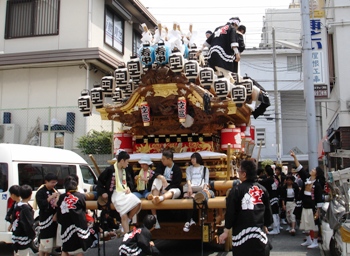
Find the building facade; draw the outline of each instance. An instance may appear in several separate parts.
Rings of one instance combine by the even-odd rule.
[[[261,142],[260,156],[260,160],[270,159],[275,161],[278,160],[277,137],[279,133],[280,151],[280,160],[283,162],[292,160],[289,154],[290,150],[294,150],[298,155],[299,160],[307,160],[308,145],[307,144],[307,129],[305,109],[305,104],[303,92],[304,84],[303,86],[301,63],[301,52],[297,50],[287,49],[280,47],[276,48],[276,65],[278,110],[275,109],[274,73],[273,62],[273,48],[266,48],[262,49],[248,49],[242,55],[240,64],[241,70],[241,74],[246,74],[260,83],[265,89],[269,95],[271,105],[266,111],[264,116],[260,116],[256,119],[251,117],[252,123],[256,129],[256,146],[253,153],[253,157],[257,157]],[[294,65],[292,59],[300,64]],[[275,122],[277,122],[279,131],[277,131]]]
[[[289,42],[295,44],[300,44],[301,42],[300,35],[301,37],[301,33],[300,4],[291,4],[289,9],[267,9],[263,18],[263,26],[261,36],[261,41],[259,45],[260,48],[268,47],[272,47],[272,28],[274,28],[276,32],[276,40],[280,40]]]
[[[347,63],[350,57],[350,50],[347,46],[348,36],[350,33],[350,17],[349,19],[350,2],[345,0],[327,0],[325,3],[325,15],[326,21],[325,25],[328,33],[328,44],[329,67],[331,91],[329,100],[322,103],[322,113],[323,127],[325,128],[328,139],[330,145],[328,157],[328,167],[336,169],[350,167],[350,89],[349,85],[350,75]]]
[[[324,164],[327,170],[335,170],[350,167],[350,107],[349,88],[347,84],[350,75],[347,71],[346,61],[350,56],[350,50],[346,47],[347,37],[350,32],[350,21],[347,15],[350,7],[349,1],[341,0],[313,1],[313,5],[310,5],[310,21],[312,52],[313,77],[315,90],[317,133],[317,138],[319,139],[318,152],[320,164]],[[294,52],[294,58],[288,52],[282,58],[281,51],[277,50],[278,92],[280,103],[281,120],[279,125],[282,129],[280,141],[281,141],[282,160],[288,160],[288,150],[295,149],[305,161],[308,152],[303,79],[302,70],[301,51]],[[272,45],[272,26],[276,30],[276,46],[288,47],[288,44],[295,45],[300,44],[302,35],[300,13],[300,2],[296,0],[292,2],[288,10],[280,10],[272,9],[267,11],[263,19],[264,24],[261,38],[260,49],[254,49],[257,53],[262,49],[267,52]],[[261,150],[261,157],[272,158],[276,151],[271,146],[276,139],[276,129],[274,124],[268,125],[260,120],[254,120],[255,125],[269,131],[272,136],[271,141],[266,137],[268,147]],[[262,65],[251,70],[252,64],[245,66],[244,62],[245,55],[242,56],[242,73],[251,72],[259,68],[266,71],[271,72],[272,62],[266,62],[266,66]],[[289,80],[290,72],[288,66],[292,68],[293,64],[298,74],[294,79]],[[271,80],[267,84],[262,82],[273,98],[274,93]],[[247,57],[251,54],[255,55],[254,59],[262,57],[252,51],[246,51]],[[287,63],[287,67],[283,70],[278,66]],[[267,110],[274,112],[273,105]],[[267,72],[262,75],[272,77]],[[260,75],[257,71],[253,76]],[[284,83],[289,82],[284,89]],[[299,81],[294,80],[299,76]]]
[[[0,0],[0,124],[0,142],[27,143],[45,146],[55,146],[69,149],[76,148],[76,139],[92,130],[110,130],[115,125],[110,121],[101,120],[99,113],[95,112],[88,119],[82,116],[77,106],[77,98],[85,88],[90,90],[94,84],[100,83],[102,76],[113,75],[114,70],[125,61],[129,60],[139,47],[142,30],[141,24],[144,23],[151,28],[155,26],[156,20],[138,0],[30,0],[23,1],[5,0]]]
[[[302,51],[289,48],[286,44],[300,45],[301,41],[301,28],[300,7],[299,2],[289,4],[289,9],[267,9],[263,21],[263,26],[261,36],[261,41],[257,49],[248,49],[242,54],[241,65],[241,74],[247,73],[256,80],[268,91],[271,103],[264,116],[251,121],[256,126],[257,134],[257,138],[256,147],[254,151],[256,157],[259,151],[260,140],[265,140],[260,150],[260,160],[270,159],[275,161],[280,160],[284,162],[292,160],[290,156],[290,150],[294,150],[297,153],[300,160],[308,160],[307,130],[304,95],[303,94],[304,88],[302,70]],[[275,40],[276,68],[274,71],[273,60],[273,40],[272,31],[275,30]],[[275,100],[276,94],[278,100],[277,109],[275,109]],[[276,82],[274,78],[274,72],[276,72]],[[275,86],[278,91],[275,93]],[[279,147],[275,144],[279,142]]]

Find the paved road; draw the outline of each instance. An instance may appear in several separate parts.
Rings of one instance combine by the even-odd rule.
[[[321,254],[320,249],[308,249],[299,245],[303,242],[304,235],[299,231],[297,233],[295,237],[291,237],[286,231],[282,231],[281,234],[273,236],[269,236],[271,243],[272,241],[273,248],[270,255],[273,256],[279,256],[283,255],[290,256],[320,256]],[[179,240],[175,241],[157,240],[155,244],[164,256],[201,256],[201,241],[195,241]],[[224,252],[222,245],[208,244],[204,244],[204,256],[232,256],[232,252]],[[105,243],[105,256],[115,256],[119,245],[121,241],[120,239],[114,239]],[[0,245],[0,254],[4,256],[12,256],[11,246],[7,245]],[[85,256],[97,256],[98,252],[97,248],[94,248],[85,253]],[[104,256],[102,244],[100,250],[100,255]]]

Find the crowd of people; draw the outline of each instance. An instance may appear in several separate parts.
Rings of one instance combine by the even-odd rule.
[[[113,178],[116,175],[114,170],[122,160],[127,162],[130,157],[127,152],[121,151],[118,155],[116,164],[105,169],[101,174],[99,178],[97,187],[98,195],[107,198],[104,206],[108,207],[112,202],[121,217],[121,221],[123,226],[123,232],[129,232],[129,224],[136,213],[140,210],[139,205],[142,198],[149,200],[156,205],[166,200],[179,198],[183,194],[183,198],[194,198],[197,193],[203,191],[209,194],[209,198],[215,196],[213,192],[209,190],[209,170],[203,164],[202,156],[196,152],[191,155],[191,164],[186,170],[186,182],[185,186],[181,186],[182,178],[182,172],[180,168],[173,160],[173,153],[170,149],[162,151],[161,165],[156,166],[155,170],[152,169],[153,163],[148,155],[144,155],[138,162],[141,167],[139,171],[135,173],[132,169],[126,168],[124,176],[126,180],[120,182],[127,185],[123,187],[125,196],[129,196],[130,199],[123,202],[118,202],[125,205],[119,206],[112,200],[112,196],[107,196],[107,190],[110,190],[110,193],[115,193],[115,183],[119,182]],[[188,221],[185,222],[183,229],[186,233],[190,230],[190,226],[195,224],[193,217],[193,210],[188,210]],[[152,208],[151,212],[156,221],[155,228],[160,230],[161,226],[158,220],[156,210]],[[123,225],[123,218],[124,212],[120,209],[126,207],[129,209],[125,225]],[[132,201],[138,202],[136,207],[131,204]]]
[[[167,199],[175,199],[181,196],[183,188],[181,187],[182,173],[180,167],[173,162],[173,151],[165,150],[162,154],[161,164],[153,172],[151,159],[146,155],[139,160],[140,170],[135,174],[128,164],[130,157],[127,152],[121,151],[118,155],[115,164],[108,167],[100,174],[97,186],[97,193],[102,211],[99,219],[100,227],[96,230],[94,217],[86,210],[85,195],[78,191],[78,177],[74,174],[65,178],[64,185],[66,192],[61,194],[55,189],[58,179],[57,175],[48,172],[44,177],[45,183],[38,188],[32,207],[28,202],[31,198],[32,188],[27,185],[20,186],[14,185],[9,189],[10,195],[14,202],[5,219],[10,222],[9,231],[13,232],[13,244],[16,255],[23,256],[32,255],[31,245],[35,237],[34,222],[34,210],[39,209],[39,225],[40,231],[39,238],[40,242],[39,249],[39,256],[49,256],[57,246],[61,247],[62,255],[81,255],[96,242],[98,233],[102,232],[104,236],[116,235],[116,228],[124,235],[122,244],[120,248],[120,255],[127,255],[128,245],[138,239],[149,246],[148,248],[143,246],[140,250],[148,253],[152,250],[152,255],[159,255],[158,251],[151,240],[150,231],[156,228],[161,228],[157,218],[156,210],[152,210],[152,214],[144,219],[143,225],[130,231],[129,226],[133,218],[141,209],[141,198],[151,200],[153,204],[158,204]],[[199,153],[194,153],[191,157],[191,164],[187,169],[186,197],[194,197],[196,192],[209,190],[209,170],[203,166],[203,161]],[[121,228],[115,224],[114,218],[110,216],[111,211],[109,207],[112,202],[118,214],[117,218],[121,223]],[[188,214],[189,221],[184,224],[183,231],[188,232],[191,225],[196,224],[193,220],[193,209]]]
[[[287,225],[286,232],[289,232],[291,236],[295,236],[297,227],[305,234],[304,242],[300,246],[306,246],[310,249],[319,247],[318,242],[322,239],[319,235],[320,221],[319,222],[320,210],[324,202],[325,186],[325,178],[323,170],[319,167],[314,168],[309,171],[300,164],[294,152],[292,150],[290,154],[295,164],[291,171],[286,174],[283,174],[281,166],[275,166],[267,165],[262,169],[256,169],[252,161],[243,161],[238,172],[240,183],[235,183],[228,196],[226,205],[225,226],[224,232],[220,235],[219,242],[224,243],[229,231],[232,227],[232,243],[234,255],[240,255],[244,253],[248,255],[269,255],[269,250],[273,247],[268,240],[268,235],[278,235],[283,229],[281,222]]]
[[[186,183],[181,187],[182,173],[180,168],[173,160],[173,152],[165,149],[162,153],[161,164],[153,169],[153,163],[148,155],[144,155],[138,162],[141,168],[136,174],[129,166],[130,155],[123,150],[119,153],[115,164],[108,167],[100,174],[97,186],[97,195],[105,201],[100,218],[101,227],[97,231],[94,225],[94,221],[87,212],[84,194],[78,191],[78,179],[76,175],[67,176],[64,183],[66,192],[60,195],[55,189],[58,177],[52,173],[46,174],[44,183],[38,190],[34,199],[33,207],[28,203],[31,198],[32,188],[27,185],[20,186],[16,185],[9,188],[10,196],[14,202],[5,219],[11,223],[8,230],[13,232],[13,244],[16,255],[31,255],[30,246],[35,237],[33,211],[39,209],[40,244],[39,249],[39,256],[48,256],[57,245],[61,245],[62,255],[81,255],[95,243],[99,232],[105,235],[115,235],[115,230],[119,228],[122,232],[123,240],[119,250],[121,255],[127,255],[136,249],[152,255],[160,255],[152,240],[150,231],[161,228],[155,209],[144,218],[142,226],[136,225],[130,232],[129,227],[133,217],[141,210],[141,198],[152,201],[155,205],[160,204],[165,200],[180,198],[194,198],[204,192],[211,198],[215,196],[209,185],[209,169],[204,166],[202,156],[197,152],[193,153],[186,171]],[[224,243],[228,236],[228,232],[232,227],[232,244],[235,254],[248,251],[257,255],[267,255],[271,246],[267,235],[277,235],[284,232],[281,223],[286,224],[288,233],[295,237],[297,228],[303,230],[306,236],[305,240],[301,245],[310,248],[318,248],[319,209],[323,204],[325,180],[323,170],[317,167],[308,172],[299,162],[295,154],[290,152],[296,166],[285,175],[280,166],[267,165],[259,170],[253,160],[244,160],[237,171],[239,182],[235,182],[226,199],[225,228],[218,241]],[[189,232],[192,225],[196,225],[194,209],[188,210],[183,232]],[[121,229],[110,214],[109,204],[113,204],[121,222]]]
[[[45,183],[38,189],[32,207],[29,203],[32,196],[32,188],[28,185],[14,185],[9,188],[10,195],[14,202],[7,214],[6,219],[10,223],[8,231],[12,231],[12,239],[14,251],[16,256],[29,256],[34,255],[31,247],[36,235],[34,228],[34,209],[39,208],[39,227],[40,231],[39,238],[40,239],[39,252],[39,256],[49,256],[59,242],[62,250],[62,255],[83,255],[84,251],[91,247],[95,239],[95,232],[92,227],[89,227],[86,217],[86,213],[85,194],[78,192],[78,179],[76,175],[67,176],[64,183],[66,193],[59,194],[55,187],[59,178],[53,173],[47,173],[44,178]]]
[[[241,162],[238,172],[239,182],[235,182],[233,187],[227,197],[225,221],[225,229],[219,240],[224,243],[229,231],[232,227],[232,242],[234,253],[251,251],[257,255],[270,250],[271,244],[268,239],[268,235],[278,235],[282,229],[281,223],[287,225],[286,231],[295,237],[297,228],[303,230],[306,236],[305,240],[301,245],[311,248],[318,248],[318,224],[319,209],[322,205],[323,199],[323,190],[325,183],[324,173],[320,167],[314,168],[309,172],[299,163],[295,154],[291,152],[295,167],[285,175],[280,166],[267,165],[262,169],[258,169],[254,161],[248,160]],[[214,193],[210,190],[209,181],[209,170],[204,165],[200,153],[192,153],[190,160],[191,164],[186,169],[186,184],[181,188],[181,170],[173,160],[173,152],[165,150],[162,154],[161,165],[156,168],[152,168],[153,163],[147,154],[139,160],[140,170],[135,176],[126,174],[127,179],[124,183],[130,185],[133,189],[125,189],[125,193],[134,194],[138,199],[143,198],[151,200],[153,204],[159,204],[166,200],[175,199],[180,197],[187,198],[195,198],[204,191],[208,194],[208,198],[215,197]],[[187,211],[185,224],[183,228],[183,232],[189,232],[192,225],[196,224],[194,217],[194,209]],[[158,220],[156,210],[152,210],[151,215],[155,220],[154,228],[161,229],[161,224]],[[99,180],[101,188],[110,188],[111,184]],[[121,153],[125,160],[129,157],[125,151]],[[118,156],[118,161],[123,158]],[[128,234],[128,230],[123,230]]]

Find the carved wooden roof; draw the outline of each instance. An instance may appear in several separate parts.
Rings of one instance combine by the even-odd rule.
[[[249,123],[251,111],[244,103],[242,107],[237,107],[235,103],[230,99],[221,100],[213,96],[213,94],[204,89],[199,85],[189,82],[183,74],[175,74],[169,69],[164,67],[155,70],[151,69],[143,75],[141,84],[133,93],[127,102],[114,105],[106,104],[103,109],[97,110],[107,119],[120,122],[132,128],[128,131],[138,135],[147,135],[204,133],[214,133],[223,128],[229,122],[236,124]],[[187,113],[194,118],[194,122],[192,126],[188,128],[182,126],[178,118],[177,101],[180,96],[185,97],[187,104]],[[144,126],[140,110],[140,104],[146,101],[151,109],[151,122],[149,126]],[[206,93],[210,98],[210,111],[205,111],[204,107],[205,103],[203,98]]]

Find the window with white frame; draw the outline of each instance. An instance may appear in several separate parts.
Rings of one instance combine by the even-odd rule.
[[[265,128],[256,128],[256,142],[257,146],[260,146],[260,143],[262,147],[265,147],[266,143],[266,132]]]
[[[59,20],[60,0],[8,0],[6,10],[5,39],[40,36],[58,35],[59,31]]]
[[[105,23],[105,43],[112,47],[121,53],[123,53],[124,45],[124,20],[120,18],[117,14],[110,9],[106,8]]]
[[[290,71],[301,72],[302,68],[302,61],[301,56],[287,56],[287,71]]]

